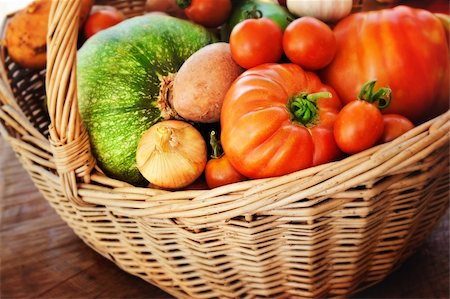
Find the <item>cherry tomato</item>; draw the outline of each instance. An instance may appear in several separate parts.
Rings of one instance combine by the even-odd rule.
[[[214,188],[225,185],[242,181],[246,180],[246,177],[239,173],[232,165],[225,154],[219,158],[210,159],[207,163],[205,169],[205,174],[206,182],[209,188]]]
[[[339,113],[334,126],[334,134],[337,145],[343,151],[349,154],[354,154],[374,146],[382,135],[384,126],[382,114],[376,106],[364,101],[359,100],[348,103]]]
[[[119,10],[110,8],[106,9],[99,10],[90,15],[87,20],[84,29],[85,38],[89,38],[98,32],[105,29],[113,26],[119,23],[125,19],[125,17]]]
[[[217,27],[223,24],[227,20],[231,13],[232,5],[230,0],[177,0],[179,7],[184,8],[184,11],[187,17],[194,22],[210,28]]]
[[[324,22],[312,17],[302,17],[295,20],[289,24],[284,33],[283,40],[283,48],[286,55],[290,61],[299,65],[304,68],[311,70],[318,70],[328,65],[333,59],[336,52],[336,40],[333,31]]]
[[[391,141],[410,130],[414,128],[414,124],[410,120],[403,116],[398,114],[385,114],[383,116],[384,126],[384,130],[379,143],[383,143]]]
[[[211,159],[207,163],[205,169],[205,176],[206,182],[209,188],[215,188],[221,186],[246,180],[246,177],[240,173],[233,167],[228,158],[224,153],[220,142],[217,137],[217,134],[214,130],[210,132],[210,143],[212,151]]]
[[[283,53],[282,44],[282,36],[283,34],[280,28],[273,20],[264,17],[257,19],[247,19],[237,24],[233,29],[230,36],[230,45],[232,56],[236,63],[243,67],[248,69],[265,63],[276,62],[280,60]]]
[[[334,124],[334,129],[333,131],[336,143],[343,152],[350,154],[354,154],[367,149],[375,145],[383,134],[384,126],[383,116],[380,110],[388,106],[390,102],[391,90],[387,88],[382,88],[373,94],[373,89],[376,81],[372,81],[364,85],[358,99],[347,104],[344,107],[339,113]]]

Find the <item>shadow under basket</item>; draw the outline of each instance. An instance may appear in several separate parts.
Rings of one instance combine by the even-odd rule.
[[[34,183],[55,210],[85,243],[129,273],[140,277],[178,298],[295,298],[344,297],[382,280],[416,250],[447,210],[449,201],[449,139],[450,111],[415,128],[395,140],[339,161],[311,168],[280,177],[242,182],[210,190],[168,191],[137,187],[107,177],[97,168],[90,152],[88,138],[75,107],[68,116],[61,114],[76,101],[75,77],[71,76],[74,65],[61,66],[58,62],[62,50],[76,55],[76,46],[65,50],[50,43],[48,56],[56,58],[52,70],[34,72],[23,69],[11,61],[5,48],[1,49],[2,80],[0,84],[0,130],[30,175]],[[112,1],[129,16],[142,13],[145,1]],[[54,20],[72,6],[72,2],[67,2],[55,13]],[[67,32],[63,38],[68,38],[77,32]],[[53,30],[60,30],[57,23]]]

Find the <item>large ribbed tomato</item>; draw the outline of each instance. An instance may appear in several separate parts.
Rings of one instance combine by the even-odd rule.
[[[334,140],[333,133],[334,122],[341,107],[341,103],[333,89],[321,83],[320,79],[314,73],[305,71],[296,64],[264,64],[246,71],[233,83],[226,95],[221,112],[221,140],[224,151],[232,165],[242,174],[250,178],[262,178],[282,175],[312,166],[332,161],[340,156],[340,152]]]
[[[404,6],[398,6],[390,9],[352,14],[339,22],[334,29],[335,36],[337,41],[337,50],[334,60],[324,71],[323,76],[324,82],[333,86],[343,103],[347,103],[356,99],[362,85],[368,81],[377,80],[377,86],[389,86],[392,90],[392,103],[383,113],[397,113],[417,122],[423,120],[438,105],[437,101],[445,101],[448,110],[448,91],[449,51],[444,28],[438,18],[428,11]]]

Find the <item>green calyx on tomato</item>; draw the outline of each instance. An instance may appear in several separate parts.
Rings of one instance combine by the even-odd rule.
[[[224,155],[222,147],[220,143],[220,141],[216,136],[217,134],[213,129],[210,133],[210,143],[212,150],[211,158],[214,159],[216,159],[221,157]]]
[[[332,94],[329,92],[319,92],[310,94],[303,92],[291,98],[288,102],[288,109],[293,117],[293,121],[297,122],[307,127],[314,125],[317,121],[319,113],[319,109],[317,106],[317,100],[325,98],[331,98]]]
[[[191,4],[191,0],[176,0],[177,5],[181,8],[184,9],[190,6]]]
[[[377,106],[381,110],[386,108],[390,105],[392,98],[392,90],[387,87],[380,87],[374,94],[374,88],[376,83],[376,79],[368,82],[363,85],[359,94],[358,99],[371,103]]]

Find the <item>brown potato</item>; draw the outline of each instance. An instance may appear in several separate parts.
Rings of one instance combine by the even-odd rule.
[[[233,61],[229,44],[222,42],[207,45],[196,52],[186,60],[179,70],[175,77],[172,90],[173,96],[171,104],[178,115],[185,119],[196,122],[207,123],[219,122],[220,114],[225,95],[232,83],[244,70]]]
[[[26,68],[39,69],[45,68],[46,62],[46,40],[49,14],[51,6],[51,0],[36,0],[24,9],[15,14],[7,25],[6,31],[5,42],[10,56],[13,61]],[[93,0],[83,0],[80,11],[80,24],[82,24],[86,19],[93,4]]]

